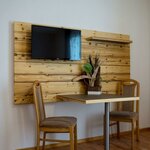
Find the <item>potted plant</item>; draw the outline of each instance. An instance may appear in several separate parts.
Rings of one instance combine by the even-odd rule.
[[[100,95],[101,93],[101,80],[100,73],[101,69],[100,64],[100,60],[98,55],[97,54],[93,60],[92,59],[91,54],[88,58],[88,62],[87,63],[83,65],[82,70],[83,70],[83,74],[74,78],[73,81],[84,80],[85,85],[86,83],[87,89],[87,94],[96,95]]]

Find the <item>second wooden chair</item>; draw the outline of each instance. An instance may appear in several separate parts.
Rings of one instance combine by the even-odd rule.
[[[110,121],[115,121],[116,123],[109,124],[112,125],[116,124],[117,126],[117,136],[119,139],[120,135],[120,127],[119,123],[122,122],[127,122],[131,123],[132,127],[132,131],[131,148],[133,150],[134,148],[134,126],[136,123],[136,140],[139,141],[139,101],[130,101],[126,102],[122,102],[118,103],[117,107],[117,111],[111,111],[110,114]],[[119,92],[121,94],[125,96],[134,96],[139,97],[140,88],[138,87],[140,86],[138,82],[136,80],[130,79],[128,80],[122,81],[120,85]]]

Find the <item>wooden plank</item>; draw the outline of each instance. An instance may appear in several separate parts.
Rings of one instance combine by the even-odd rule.
[[[14,61],[28,61],[26,60],[31,61],[31,53],[21,52],[14,52]],[[42,61],[43,61],[43,60],[42,59]]]
[[[107,38],[101,37],[94,36],[86,38],[86,40],[91,41],[95,41],[100,42],[98,41],[105,42],[116,43],[129,44],[133,42],[130,40],[125,40],[121,38],[119,39]]]
[[[18,95],[18,94],[14,96],[15,100],[14,101],[15,104],[29,104],[33,103],[33,95]],[[46,96],[46,100],[44,97],[43,100],[45,103],[50,103],[48,102],[53,103],[62,101],[57,98],[57,94],[50,94]],[[71,92],[67,93],[67,92],[64,94],[79,94],[83,92]]]
[[[71,82],[74,77],[75,79],[76,75],[71,75],[73,74],[69,75],[61,75],[63,74],[58,75],[54,75],[46,74],[48,75],[34,74],[36,75],[29,74],[21,75],[23,74],[19,74],[15,75],[15,82],[25,82],[23,83],[28,82],[35,82],[33,81],[38,80],[42,82]]]
[[[75,91],[79,91],[80,83],[78,82],[67,82],[69,83],[65,82],[44,82],[43,84],[42,82],[42,87],[43,93],[50,94],[62,93]],[[15,93],[16,95],[19,94],[21,95],[23,93],[25,95],[30,93],[32,96],[32,87],[33,83],[15,83],[15,89],[16,89]],[[67,88],[69,89],[66,89]]]
[[[31,32],[26,32],[28,33],[24,32],[26,33],[22,32],[14,32],[14,42],[16,43],[17,42],[21,42],[19,41],[24,42],[30,42],[31,44]]]
[[[31,74],[27,74],[21,75],[23,74],[17,74],[16,76],[15,74],[15,78],[14,80],[16,83],[19,82],[17,83],[22,82],[20,83],[24,82],[22,83],[35,82],[33,81],[38,80],[42,82],[71,82],[74,77],[75,79],[76,75],[51,75],[49,74],[45,75],[37,74],[33,75]],[[123,80],[128,79],[130,78],[130,74],[124,74],[120,73],[122,74],[101,74],[102,81],[119,81]]]
[[[15,66],[14,70],[15,74],[46,74],[44,75],[53,74],[68,74],[77,75],[81,74],[81,70],[82,66],[81,64],[59,64],[41,63],[23,62],[15,62]],[[130,66],[101,66],[101,72],[102,74],[115,73],[130,73]]]
[[[26,62],[15,62],[14,72],[17,74],[42,74],[40,75],[46,74],[44,75],[51,74],[80,74],[81,72],[81,65],[79,64],[71,64],[55,63],[40,63],[36,62],[38,63]]]
[[[130,78],[130,74],[101,74],[102,81],[118,81],[125,80]]]
[[[45,102],[51,102],[49,101],[55,102],[57,101],[56,96],[56,95],[61,94],[74,94],[85,93],[85,88],[81,82],[43,82],[42,84],[43,98]],[[32,91],[32,87],[33,83],[15,83],[14,88],[15,86],[15,102],[16,104],[23,103],[32,103],[33,101]],[[116,81],[112,82],[102,82],[102,91],[106,93],[116,93],[118,84],[118,82],[114,82]]]
[[[59,94],[63,93],[76,92],[83,91],[83,84],[82,86],[81,82],[43,82],[41,83],[43,92],[44,93],[46,94],[44,95],[49,94],[56,94],[61,93]],[[24,93],[24,95],[27,95],[28,93],[32,94],[32,89],[33,83],[15,83],[15,85],[14,85],[16,90],[15,92],[15,96],[16,94],[20,94]]]
[[[20,22],[14,22],[14,31],[17,32],[15,31],[20,32],[31,32],[31,24],[30,23]]]
[[[107,57],[100,56],[101,65],[119,65],[119,66],[123,65],[128,66],[130,65],[130,61],[129,57],[121,57],[105,56]],[[24,61],[28,60],[28,62],[41,62],[42,64],[43,60],[42,58],[42,60],[38,59],[31,59],[31,53],[26,53],[18,52],[14,54],[14,59],[16,62],[21,61],[23,62]],[[89,55],[84,55],[83,57],[82,55],[82,60],[80,61],[60,61],[56,60],[56,61],[49,60],[45,60],[45,62],[47,62],[51,63],[53,62],[58,63],[62,62],[60,63],[76,64],[80,64],[78,63],[85,64],[87,62],[88,56]],[[92,55],[94,54],[92,53],[91,53]]]
[[[92,52],[94,53],[91,52],[93,51],[90,52],[85,51],[87,52],[83,53],[82,58],[82,60],[87,60],[90,54],[93,58],[95,55],[98,55],[100,56],[100,60],[103,65],[107,65],[105,64],[112,65],[118,65],[118,63],[121,65],[130,65],[130,56],[127,54],[123,55],[122,53],[122,55],[118,54],[107,53],[107,54],[108,55],[104,54],[99,55],[99,53]],[[110,64],[110,63],[114,63],[115,64]]]
[[[98,42],[94,41],[82,41],[82,48],[90,48],[88,47],[92,48],[96,48],[99,49],[103,48],[112,49],[121,49],[119,50],[125,49],[129,49],[130,47],[131,46],[127,44],[123,44],[113,43],[102,42],[96,41]]]
[[[82,55],[88,56],[89,55],[96,55],[97,54],[104,57],[105,55],[105,57],[108,56],[125,57],[129,57],[130,55],[129,51],[131,50],[127,49],[123,49],[119,50],[121,49],[116,49],[102,48],[99,49],[94,47],[86,47],[88,48],[83,48],[82,51]]]
[[[130,58],[128,57],[119,57],[105,56],[107,57],[103,56],[100,56],[100,59],[101,65],[130,65]],[[43,62],[43,58],[42,60],[40,59],[31,59],[31,53],[28,53],[18,52],[14,54],[14,60],[17,61],[23,61],[21,62],[25,61],[25,63],[28,59],[28,62]],[[79,64],[79,63],[83,64],[87,62],[88,56],[89,55],[84,55],[83,57],[82,55],[82,60],[80,61],[60,61],[56,60],[56,61],[49,60],[45,60],[45,62],[56,63],[56,62],[61,63],[59,62],[64,63]],[[94,57],[93,54],[92,56]]]
[[[106,93],[110,92],[115,93],[116,93],[117,89],[118,89],[118,85],[119,85],[117,81],[112,81],[108,82],[102,82],[102,91]]]
[[[80,93],[84,93],[85,91],[83,84],[82,84],[79,82],[44,82],[40,84],[42,85],[43,97],[44,101],[57,101],[56,96],[58,94],[72,93],[73,94]],[[25,101],[29,103],[33,102],[32,89],[33,83],[16,83],[14,84],[15,92],[14,94],[15,98],[15,103],[19,103],[18,104],[22,102],[25,103]]]
[[[26,95],[22,94],[23,95],[16,94],[18,95],[14,95],[14,104],[29,104],[33,103],[33,95],[28,95],[30,94]]]
[[[101,65],[107,66],[105,65],[110,66],[108,65],[115,66],[130,66],[130,59],[128,58],[123,58],[117,57],[119,58],[115,57],[117,58],[109,57],[100,57],[100,61]]]
[[[117,74],[118,73],[123,74],[126,73],[124,74],[128,73],[129,75],[130,71],[130,66],[101,66],[101,73],[104,74]]]
[[[91,37],[95,36],[96,37],[107,38],[116,39],[120,40],[118,39],[125,40],[129,40],[129,35],[122,34],[112,33],[104,32],[100,32],[92,30],[82,30],[82,34],[83,38]]]
[[[14,46],[15,52],[25,52],[23,53],[27,52],[25,53],[31,53],[31,43],[29,42],[17,42],[13,44],[15,45]]]

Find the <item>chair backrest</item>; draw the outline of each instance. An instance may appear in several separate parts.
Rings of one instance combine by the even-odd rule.
[[[37,120],[37,124],[39,125],[41,121],[45,119],[45,111],[43,99],[41,86],[39,81],[35,81],[33,85],[33,91],[34,101],[36,113]]]
[[[128,96],[135,96],[139,97],[140,87],[139,82],[135,80],[131,79],[127,79],[129,80],[125,80],[120,83],[120,88],[119,90],[121,95]],[[132,112],[136,111],[134,112],[139,112],[139,101],[128,101],[126,102],[120,102],[118,105],[119,110],[124,111],[128,111]]]

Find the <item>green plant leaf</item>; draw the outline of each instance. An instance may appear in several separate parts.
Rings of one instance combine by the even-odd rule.
[[[83,71],[87,73],[88,74],[92,74],[92,70],[93,68],[91,64],[89,63],[85,64],[83,67]]]

